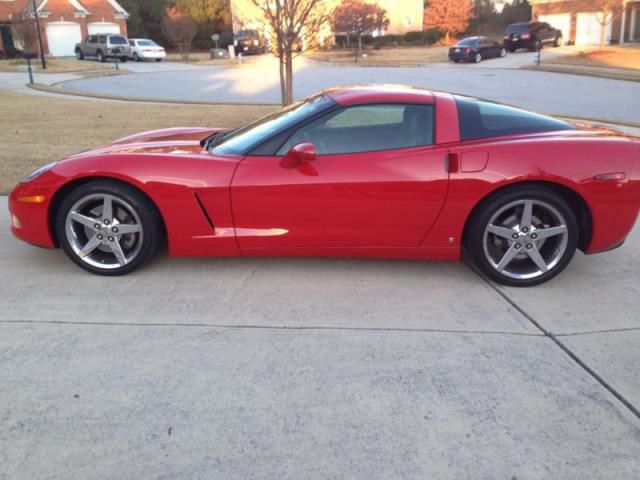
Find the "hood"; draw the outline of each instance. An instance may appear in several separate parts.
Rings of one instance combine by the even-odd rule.
[[[208,136],[220,134],[229,130],[220,128],[201,128],[197,127],[187,128],[171,128],[144,132],[117,139],[112,144],[79,153],[80,157],[89,154],[94,155],[99,154],[138,153],[161,154],[197,154],[203,151],[200,141]]]

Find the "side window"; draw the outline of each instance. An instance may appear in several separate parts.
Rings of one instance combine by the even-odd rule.
[[[388,150],[429,145],[433,144],[434,122],[433,106],[422,104],[375,104],[373,105],[359,105],[348,107],[333,112],[300,128],[279,149],[278,154],[283,155],[294,145],[304,142],[314,143],[318,155],[341,154]]]
[[[105,35],[102,35],[98,36],[98,43],[104,44],[105,42],[106,44],[106,37]]]
[[[515,134],[574,129],[571,124],[560,120],[509,106],[463,97],[455,96],[458,112],[461,140],[468,140]]]
[[[87,42],[90,43],[96,43],[96,36],[92,35],[91,35],[87,37]]]

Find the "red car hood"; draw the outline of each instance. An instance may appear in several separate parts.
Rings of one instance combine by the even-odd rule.
[[[203,152],[199,141],[211,135],[222,133],[229,130],[218,128],[171,128],[144,132],[121,138],[108,145],[85,151],[74,156],[98,155],[128,153],[173,154],[191,154]]]

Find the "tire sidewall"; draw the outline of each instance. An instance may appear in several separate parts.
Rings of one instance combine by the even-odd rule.
[[[162,240],[162,232],[159,222],[159,215],[154,205],[142,194],[132,187],[114,182],[102,181],[104,182],[94,182],[82,185],[70,192],[61,202],[55,216],[55,232],[58,243],[69,258],[76,264],[85,270],[97,274],[107,276],[117,276],[126,274],[138,268],[145,263],[156,253]],[[81,260],[73,250],[66,237],[65,228],[67,214],[73,205],[83,197],[96,194],[108,194],[125,201],[135,210],[139,217],[143,230],[143,244],[139,253],[132,261],[121,267],[113,269],[101,269],[88,264]]]
[[[575,214],[564,199],[558,194],[547,188],[535,186],[527,186],[498,192],[486,198],[476,209],[469,220],[465,241],[465,249],[472,262],[489,278],[504,285],[522,287],[538,285],[550,280],[560,273],[571,261],[577,248],[579,229]],[[565,219],[568,231],[567,246],[561,259],[551,270],[535,278],[529,279],[516,279],[503,275],[496,271],[486,258],[484,251],[484,234],[485,228],[494,213],[504,206],[512,202],[525,199],[529,199],[542,201],[554,207]]]

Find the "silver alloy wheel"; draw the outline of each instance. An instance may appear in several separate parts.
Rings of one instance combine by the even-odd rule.
[[[538,277],[553,269],[561,260],[566,250],[568,241],[568,231],[567,222],[558,210],[548,203],[538,200],[526,199],[512,202],[501,208],[492,216],[484,230],[483,241],[484,253],[489,264],[499,273],[514,279],[530,279]]]
[[[479,53],[477,53],[475,57],[475,63],[480,63],[482,59],[482,55]]]
[[[94,267],[102,269],[114,269],[122,267],[131,262],[141,251],[143,242],[143,229],[139,216],[129,203],[119,198],[109,194],[92,194],[82,198],[74,204],[67,214],[65,222],[65,232],[66,238],[74,253],[84,262]]]
[[[505,48],[502,48],[500,52],[500,57],[505,57],[507,54],[507,52]]]

